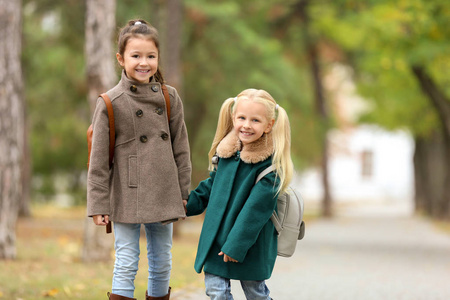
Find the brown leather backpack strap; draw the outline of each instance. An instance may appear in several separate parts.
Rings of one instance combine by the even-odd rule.
[[[110,99],[107,95],[108,94],[104,93],[100,95],[103,99],[106,105],[107,109],[109,122],[110,135],[109,142],[110,140],[109,147],[109,167],[112,168],[114,155],[115,139],[115,125],[114,114],[111,100]],[[112,231],[111,221],[109,221],[109,222],[106,226],[106,233],[111,233]]]
[[[162,84],[162,90],[164,95],[166,106],[168,121],[170,125],[170,96],[168,92],[168,90],[165,84]]]
[[[103,99],[105,102],[107,108],[109,123],[110,134],[109,155],[109,164],[110,168],[112,167],[114,155],[115,139],[115,125],[114,114],[111,100],[110,99],[107,95],[108,94],[104,93],[100,95]]]

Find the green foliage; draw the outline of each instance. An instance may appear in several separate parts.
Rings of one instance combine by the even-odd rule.
[[[185,0],[186,10],[185,35],[183,55],[185,88],[184,92],[188,129],[195,128],[189,132],[193,154],[193,163],[196,168],[206,168],[208,151],[215,131],[219,109],[225,99],[235,96],[244,89],[255,88],[267,90],[289,113],[293,132],[293,152],[296,157],[297,166],[305,166],[317,155],[318,149],[314,127],[314,117],[311,113],[311,94],[309,90],[309,78],[305,73],[304,66],[297,56],[303,55],[286,46],[283,40],[277,37],[274,28],[274,9],[283,11],[283,1],[226,1],[214,2],[203,0]],[[201,123],[201,126],[191,126],[194,122]]]
[[[448,96],[450,92],[449,77],[450,58],[447,53],[450,48],[450,3],[436,0],[430,1],[417,0],[409,1],[400,0],[394,1],[360,1],[357,9],[347,9],[352,1],[341,1],[335,5],[317,4],[313,10],[317,27],[323,34],[323,38],[330,40],[338,45],[346,52],[349,62],[355,66],[357,71],[355,78],[358,84],[359,93],[372,103],[372,111],[362,117],[361,121],[381,124],[389,129],[406,128],[416,135],[428,135],[438,124],[435,109],[431,106],[428,99],[423,95],[411,70],[413,65],[425,66],[439,85]]]
[[[38,176],[44,176],[44,182],[54,174],[61,171],[71,173],[76,176],[86,167],[87,153],[85,140],[89,114],[86,97],[86,87],[84,71],[84,6],[76,1],[63,1],[55,3],[54,1],[24,1],[24,25],[23,68],[26,85],[25,94],[27,106],[27,113],[30,132],[30,143],[33,165],[33,173]],[[49,185],[45,185],[45,194],[52,194],[52,189]]]
[[[314,107],[312,83],[304,39],[304,24],[297,11],[300,1],[292,0],[245,1],[241,0],[185,0],[182,45],[183,88],[179,90],[184,102],[186,120],[190,138],[194,171],[194,184],[207,175],[207,154],[215,131],[219,109],[224,100],[250,87],[265,89],[286,109],[290,117],[292,132],[292,151],[296,167],[301,168],[317,163],[320,157],[320,138],[326,125],[317,119]],[[353,67],[359,94],[366,98],[372,110],[361,118],[361,122],[377,123],[389,129],[406,128],[416,135],[426,135],[438,126],[435,110],[421,91],[411,71],[413,65],[425,66],[444,92],[449,94],[450,46],[450,2],[417,0],[337,0],[333,1],[310,1],[308,6],[309,22],[309,34],[321,49],[321,67],[324,72],[337,61]],[[85,134],[90,121],[86,87],[84,51],[84,27],[85,1],[24,0],[24,24],[23,67],[26,86],[25,91],[34,174],[39,177],[41,193],[50,194],[54,193],[51,183],[56,174],[73,174],[69,186],[76,191],[86,167],[87,154]],[[130,18],[143,18],[163,29],[166,19],[171,17],[170,12],[161,13],[160,2],[125,0],[117,2],[116,24],[118,29]]]

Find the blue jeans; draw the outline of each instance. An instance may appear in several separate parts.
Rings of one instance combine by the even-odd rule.
[[[140,251],[139,244],[140,232],[141,224],[131,224],[114,222],[115,246],[115,261],[112,285],[112,293],[123,296],[133,298],[135,289],[134,282],[138,267]],[[172,265],[172,257],[171,253],[172,243],[172,234],[173,224],[163,225],[160,223],[149,223],[144,225],[147,239],[148,277],[148,296],[159,297],[166,295],[169,289],[170,274]]]
[[[205,272],[205,279],[206,295],[210,297],[210,299],[215,300],[233,300],[233,297],[231,293],[231,286],[230,279],[225,278]],[[240,280],[241,286],[247,299],[254,300],[268,300],[272,299],[269,296],[270,292],[264,281]]]

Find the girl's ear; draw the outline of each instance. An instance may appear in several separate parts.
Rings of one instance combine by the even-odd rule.
[[[116,53],[116,56],[117,60],[122,67],[124,66],[124,60],[121,54],[120,53]]]
[[[275,121],[273,118],[268,124],[265,131],[263,132],[268,133],[272,130],[273,124],[274,126]]]

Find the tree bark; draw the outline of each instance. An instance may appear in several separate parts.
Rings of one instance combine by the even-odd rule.
[[[183,8],[181,0],[168,0],[167,3],[168,16],[167,21],[167,29],[165,41],[165,51],[162,56],[163,60],[164,73],[168,84],[176,88],[179,94],[182,95],[182,84],[181,61],[181,38],[183,19]]]
[[[434,200],[434,198],[431,194],[426,195],[426,201],[431,201],[431,205],[432,209],[429,212],[433,217],[441,219],[450,219],[450,100],[438,86],[423,66],[415,65],[410,68],[418,81],[423,93],[426,95],[432,105],[435,109],[441,124],[441,131],[439,134],[441,137],[442,153],[443,154],[429,158],[434,160],[438,159],[439,163],[435,166],[444,168],[439,177],[432,181],[434,185],[441,182],[440,186],[428,187],[434,191],[436,188],[443,191],[437,195],[438,198]],[[438,176],[439,172],[432,172],[433,176]],[[431,149],[434,151],[437,149]]]
[[[115,0],[87,0],[86,17],[86,26],[85,30],[86,36],[85,46],[86,56],[86,65],[88,85],[88,99],[92,115],[95,108],[96,102],[100,94],[107,91],[114,86],[117,81],[114,64],[115,58],[113,47],[113,37],[115,26],[115,16],[116,4]],[[82,252],[82,260],[86,262],[107,261],[111,259],[112,244],[112,235],[106,235],[104,226],[97,226],[93,223],[92,218],[87,217],[85,221],[84,232],[84,240]]]
[[[154,25],[158,30],[160,34],[160,52],[161,59],[160,61],[166,83],[176,88],[181,98],[183,99],[182,84],[181,61],[181,36],[183,20],[183,6],[181,0],[168,0],[158,5],[157,16],[157,21]],[[179,235],[179,228],[180,222],[175,222],[173,226],[173,236],[176,237]]]
[[[444,153],[445,149],[442,135],[440,131],[436,131],[428,137],[416,137],[415,142],[414,163],[415,185],[415,207],[417,212],[423,213],[434,218],[441,218],[443,208],[445,212],[445,202],[441,203],[444,198],[444,189],[446,169]]]
[[[302,0],[297,3],[295,7],[295,14],[299,16],[303,23],[302,29],[303,39],[305,43],[314,90],[315,104],[315,108],[321,127],[321,142],[322,146],[321,161],[320,165],[321,169],[321,176],[323,189],[322,204],[322,215],[326,217],[330,217],[333,215],[332,206],[332,198],[331,194],[328,173],[328,143],[327,134],[330,121],[329,120],[321,73],[320,64],[320,60],[316,41],[315,41],[310,32],[310,22],[307,10],[309,4],[309,0]]]
[[[113,42],[116,25],[115,16],[116,4],[115,0],[87,0],[86,12],[85,39],[86,67],[88,86],[88,95],[91,111],[93,113],[98,98],[100,94],[105,92],[117,83],[117,79],[115,67],[115,54]]]
[[[21,65],[21,56],[22,4],[20,0],[0,0],[0,259],[14,259],[16,255],[16,223],[22,196],[23,172],[24,134],[24,112],[23,85]]]

